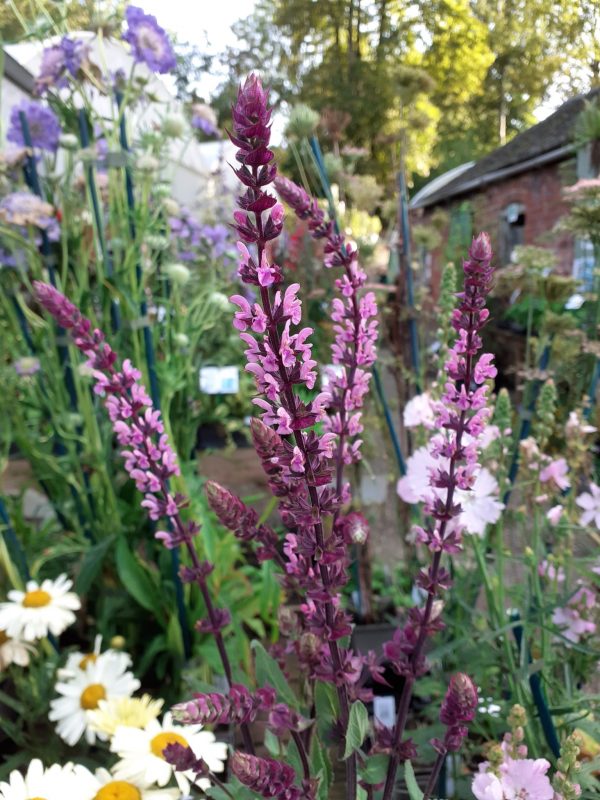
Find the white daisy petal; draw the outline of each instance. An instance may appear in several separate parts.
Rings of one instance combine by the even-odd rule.
[[[36,581],[27,581],[27,592],[15,590],[8,591],[8,601],[0,604],[0,627],[9,637],[32,641],[46,637],[50,632],[57,637],[76,620],[74,612],[80,608],[80,601],[76,594],[69,591],[73,583],[63,575],[54,581],[47,579],[42,582],[41,587]]]
[[[85,669],[77,669],[68,680],[58,682],[55,687],[59,696],[52,700],[50,706],[49,719],[57,723],[56,732],[72,747],[84,736],[88,744],[94,744],[96,739],[107,740],[109,735],[93,726],[90,713],[97,709],[101,701],[129,697],[140,687],[140,683],[127,668],[131,661],[127,654],[109,650],[86,662]]]

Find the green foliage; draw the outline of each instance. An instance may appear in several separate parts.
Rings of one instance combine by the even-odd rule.
[[[365,706],[361,701],[358,700],[351,704],[348,725],[345,737],[345,743],[344,758],[348,758],[351,754],[359,749],[366,738],[369,728],[369,719],[367,710]]]
[[[406,761],[404,767],[404,774],[406,786],[410,800],[423,800],[423,793],[419,787],[414,774],[414,769],[410,761]]]

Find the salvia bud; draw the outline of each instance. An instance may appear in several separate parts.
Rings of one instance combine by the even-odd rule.
[[[440,721],[448,726],[472,721],[474,719],[478,703],[478,697],[477,688],[469,676],[463,673],[458,673],[452,676],[446,695],[442,704],[440,715]]]
[[[295,776],[294,769],[290,766],[269,758],[262,758],[236,751],[232,756],[230,764],[232,772],[241,783],[264,798],[285,798],[285,800],[300,800],[300,790],[293,786]]]

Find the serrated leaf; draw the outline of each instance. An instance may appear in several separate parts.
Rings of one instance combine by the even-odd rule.
[[[382,782],[385,778],[387,771],[389,760],[389,756],[385,754],[376,754],[365,759],[364,763],[360,768],[360,778],[367,783],[372,784],[377,784]]]
[[[406,761],[404,767],[404,772],[406,788],[408,792],[410,800],[423,800],[424,795],[417,783],[412,764],[410,761]]]
[[[345,759],[360,748],[369,730],[369,723],[368,712],[365,705],[360,701],[356,701],[351,705],[348,726],[345,738],[345,748],[343,758]]]
[[[279,701],[286,703],[290,707],[297,709],[299,708],[299,704],[282,671],[278,664],[267,652],[261,643],[254,639],[251,646],[254,652],[257,682],[261,686],[270,686],[276,691]]]

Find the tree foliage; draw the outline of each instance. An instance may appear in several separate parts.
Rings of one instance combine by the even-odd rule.
[[[588,90],[598,80],[600,68],[599,32],[600,12],[597,0],[447,0],[327,0],[260,0],[253,15],[237,25],[241,45],[225,54],[233,84],[251,69],[259,69],[281,102],[305,102],[316,110],[335,109],[350,116],[344,135],[346,143],[369,148],[371,158],[363,165],[381,181],[391,182],[400,152],[416,180],[482,155],[533,123],[533,112],[553,89],[557,101],[575,92]]]

